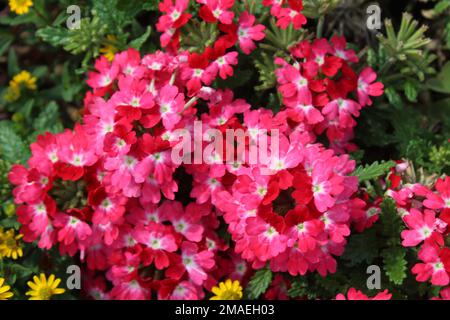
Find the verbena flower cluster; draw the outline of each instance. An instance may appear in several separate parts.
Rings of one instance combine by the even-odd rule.
[[[429,281],[432,285],[444,287],[450,285],[450,248],[447,241],[445,240],[449,233],[450,215],[450,176],[443,179],[438,179],[433,189],[431,189],[419,183],[410,185],[401,183],[401,167],[400,172],[394,173],[391,178],[392,182],[391,188],[386,193],[394,199],[399,212],[407,228],[401,233],[402,243],[403,247],[415,247],[419,250],[417,255],[420,262],[414,265],[411,270],[418,282],[425,282]],[[442,291],[448,291],[448,288]]]
[[[27,166],[14,165],[9,175],[18,209],[17,214],[25,242],[37,241],[39,247],[46,249],[57,247],[62,255],[77,256],[86,268],[85,291],[90,297],[105,299],[201,299],[222,279],[246,281],[253,272],[267,265],[272,271],[297,276],[316,271],[323,276],[337,271],[336,256],[342,255],[352,228],[358,231],[371,227],[377,218],[380,207],[360,195],[357,177],[351,175],[356,165],[347,153],[358,148],[352,143],[354,127],[362,109],[372,104],[372,97],[383,95],[383,87],[371,67],[355,68],[359,58],[342,37],[301,41],[290,48],[290,59],[275,58],[277,86],[284,107],[276,114],[262,106],[252,106],[228,89],[217,89],[215,79],[232,77],[240,54],[250,54],[265,36],[265,27],[246,11],[237,16],[234,10],[235,0],[197,0],[200,7],[198,15],[204,22],[217,25],[220,34],[215,41],[202,52],[183,51],[180,46],[181,29],[192,19],[188,0],[164,0],[159,7],[162,14],[157,24],[163,50],[144,55],[133,49],[116,54],[111,63],[103,56],[96,61],[95,70],[88,74],[87,83],[93,89],[85,96],[82,122],[61,133],[40,135],[31,146],[32,154]],[[435,192],[420,185],[392,185],[389,194],[404,212],[403,218],[409,229],[402,233],[404,247],[421,245],[418,257],[422,262],[412,268],[419,281],[430,281],[437,286],[449,285],[449,251],[443,240],[449,220],[450,182],[448,178],[437,182]],[[195,120],[203,123],[201,145],[208,146],[207,129],[217,129],[225,135],[227,130],[242,130],[249,134],[243,145],[227,146],[225,154],[239,150],[247,155],[260,140],[271,140],[273,129],[278,132],[279,156],[254,164],[246,157],[241,161],[229,162],[214,153],[208,163],[190,164],[172,162],[172,152],[181,140],[174,132],[182,128],[193,134]],[[279,27],[299,29],[306,23],[301,1],[264,1]],[[347,298],[369,298],[354,289],[350,289]],[[268,290],[267,298],[280,298],[285,293]],[[390,294],[382,291],[375,299],[390,298]],[[276,276],[274,282],[289,281]],[[318,141],[327,141],[327,147]]]

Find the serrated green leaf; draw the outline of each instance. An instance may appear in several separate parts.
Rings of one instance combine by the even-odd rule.
[[[43,41],[47,42],[53,46],[57,47],[60,46],[64,46],[67,42],[69,35],[69,30],[64,28],[47,26],[47,27],[39,29],[36,33],[36,35],[42,39]]]
[[[34,121],[33,125],[37,135],[38,134],[42,133],[47,132],[55,133],[63,130],[62,125],[59,120],[59,109],[57,104],[53,100],[45,107]]]
[[[342,259],[346,260],[348,266],[352,267],[362,263],[369,265],[373,262],[372,261],[379,255],[378,248],[376,230],[372,228],[360,234],[352,235],[349,239],[348,243],[345,248],[344,254],[342,255]]]
[[[407,262],[405,258],[406,254],[404,248],[400,247],[391,247],[393,248],[388,248],[382,251],[381,255],[382,255],[384,264],[383,268],[390,281],[396,285],[401,285],[407,276]]]
[[[3,158],[11,163],[20,163],[24,164],[29,157],[29,150],[23,141],[23,140],[14,130],[11,122],[7,121],[0,121],[0,153]]]
[[[272,280],[273,275],[271,270],[267,268],[263,268],[265,269],[258,270],[253,276],[248,285],[246,289],[247,295],[249,299],[256,299],[267,290]]]
[[[308,287],[305,281],[301,281],[305,278],[299,278],[301,279],[296,279],[296,280],[292,282],[291,287],[288,291],[288,296],[292,298],[296,298],[306,296],[310,290],[308,290]]]
[[[381,224],[383,224],[382,233],[387,240],[389,246],[396,245],[400,245],[400,233],[404,228],[404,224],[401,218],[398,213],[397,208],[395,201],[391,198],[386,198],[381,204],[380,206],[382,210],[380,217]]]
[[[129,1],[107,0],[97,0],[93,2],[93,7],[97,15],[103,23],[107,24],[112,33],[117,34],[123,33],[123,27],[131,23],[136,15],[144,9],[145,2],[137,1]]]
[[[403,221],[398,213],[396,204],[394,200],[390,198],[386,198],[381,205],[382,212],[380,216],[381,227],[380,230],[385,240],[384,241],[386,247],[382,250],[381,255],[383,259],[383,268],[390,281],[395,284],[398,285],[402,284],[407,275],[406,270],[407,262],[405,258],[406,254],[406,250],[401,245],[401,239],[400,234],[405,227]]]
[[[380,164],[378,161],[369,165],[363,166],[359,166],[352,174],[353,176],[357,176],[360,182],[375,179],[380,177],[388,173],[389,170],[397,164],[393,161],[381,162]]]

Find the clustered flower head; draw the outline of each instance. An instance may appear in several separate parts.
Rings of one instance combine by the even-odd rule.
[[[445,240],[448,236],[449,232],[450,216],[450,177],[441,178],[437,180],[432,189],[419,183],[413,184],[406,184],[402,183],[402,172],[405,170],[393,170],[391,177],[391,186],[386,194],[395,201],[399,214],[402,218],[405,224],[405,230],[401,232],[402,246],[409,248],[418,248],[418,258],[421,262],[414,265],[411,271],[416,276],[416,280],[420,282],[425,282],[430,281],[432,285],[444,287],[450,285],[450,248]]]
[[[325,39],[317,39],[313,41],[302,41],[290,49],[291,57],[289,61],[279,58],[275,62],[280,66],[276,71],[279,92],[283,98],[283,103],[286,107],[287,119],[298,124],[303,130],[313,136],[325,133],[332,149],[339,153],[343,153],[356,150],[358,148],[350,142],[353,138],[353,129],[356,125],[355,118],[359,117],[361,109],[372,104],[371,96],[379,96],[383,94],[383,84],[376,81],[376,73],[369,67],[363,69],[359,75],[352,68],[352,64],[358,62],[358,58],[353,50],[348,50],[346,41],[344,37],[334,36],[330,42]]]
[[[31,146],[32,154],[27,166],[14,165],[8,177],[16,187],[13,191],[16,203],[20,204],[17,214],[25,242],[37,241],[39,247],[47,249],[58,246],[61,254],[78,255],[94,278],[88,280],[89,294],[102,290],[103,296],[116,299],[149,299],[154,292],[161,299],[198,299],[204,296],[203,287],[210,288],[218,282],[213,277],[221,278],[234,272],[233,265],[243,261],[229,255],[230,250],[216,232],[219,226],[218,213],[202,192],[192,197],[203,199],[185,206],[174,198],[180,186],[174,175],[181,166],[171,160],[172,147],[179,141],[173,135],[174,129],[190,127],[197,117],[195,106],[200,96],[216,97],[212,104],[225,108],[249,107],[242,100],[234,100],[231,91],[189,90],[190,77],[189,54],[185,52],[175,55],[159,52],[141,57],[135,49],[117,54],[112,64],[102,57],[96,62],[96,71],[89,74],[87,82],[94,90],[86,95],[83,122],[62,133],[41,135]],[[229,268],[218,268],[218,256],[229,261]],[[103,283],[107,278],[112,284],[112,290],[104,291]],[[246,268],[236,273],[242,277]],[[196,171],[206,172],[204,166]],[[97,279],[98,271],[102,276]]]
[[[117,53],[111,61],[102,55],[95,63],[95,71],[88,72],[87,83],[92,90],[85,95],[82,122],[61,133],[40,135],[31,146],[32,155],[27,166],[14,164],[8,178],[15,185],[14,194],[23,240],[37,243],[43,250],[58,247],[61,254],[79,257],[86,269],[85,293],[95,299],[201,299],[211,290],[218,298],[242,298],[242,286],[254,270],[267,266],[278,273],[266,294],[267,298],[284,298],[289,283],[280,273],[296,276],[315,271],[324,276],[337,270],[336,256],[342,256],[352,225],[358,232],[370,227],[377,218],[378,206],[358,197],[358,178],[351,175],[356,163],[345,153],[356,148],[350,143],[361,108],[372,104],[372,97],[383,94],[383,85],[377,81],[375,72],[367,67],[358,75],[351,66],[359,60],[342,37],[300,42],[291,48],[290,59],[277,58],[276,76],[284,107],[277,114],[234,97],[233,90],[215,88],[214,81],[232,76],[239,57],[237,45],[244,54],[250,54],[264,37],[264,29],[248,11],[238,15],[233,9],[235,0],[197,0],[200,6],[199,17],[206,23],[215,24],[220,32],[215,42],[200,52],[183,51],[180,44],[181,28],[191,20],[188,0],[165,0],[158,5],[162,14],[157,25],[164,50],[144,55],[133,49]],[[225,142],[227,130],[242,131],[247,134],[245,140],[226,144],[225,153],[211,152],[207,160],[199,163],[173,161],[172,155],[182,139],[177,133],[180,129],[194,134],[196,121],[201,121],[200,147],[208,147],[211,141],[210,130],[215,130]],[[446,226],[443,217],[436,221],[427,213],[411,211],[411,234],[405,233],[406,244],[417,245],[426,234],[423,257],[427,265],[419,274],[438,268],[437,259],[445,264],[442,254],[442,234]],[[264,1],[283,29],[292,24],[296,30],[306,23],[300,1]],[[442,192],[433,196],[428,192],[425,207],[444,212],[448,204],[447,194]],[[251,158],[252,151],[264,151],[261,141],[266,141],[270,157]],[[322,132],[330,140],[330,149],[317,141]],[[48,282],[39,280],[55,290],[53,279]],[[232,241],[226,241],[222,231],[228,232]],[[422,222],[430,231],[418,227]],[[188,140],[189,147],[199,142]]]
[[[229,226],[228,230],[236,244],[235,251],[239,253],[257,269],[269,263],[272,270],[278,272],[287,272],[292,275],[303,275],[310,271],[317,271],[323,275],[336,271],[336,262],[333,257],[341,255],[345,247],[346,237],[350,235],[350,225],[353,220],[363,215],[365,202],[355,197],[358,185],[357,178],[348,175],[354,170],[355,164],[347,155],[339,156],[319,144],[311,142],[311,137],[296,126],[291,127],[286,125],[287,112],[281,112],[274,116],[268,111],[255,110],[244,112],[244,126],[248,132],[259,132],[255,129],[272,129],[275,125],[280,133],[280,157],[255,165],[243,164],[228,171],[210,167],[210,175],[214,174],[215,184],[209,184],[209,191],[213,204],[224,213],[224,219]],[[198,189],[195,185],[199,175],[194,173],[194,192]],[[259,140],[264,139],[258,135],[253,138]]]
[[[265,36],[264,31],[266,27],[261,24],[255,24],[256,21],[255,16],[246,11],[242,12],[238,18],[232,10],[236,0],[196,0],[200,6],[199,15],[202,20],[209,24],[214,24],[220,32],[220,36],[215,40],[214,47],[216,53],[209,56],[194,55],[191,62],[191,66],[195,64],[196,73],[197,78],[202,78],[203,72],[209,64],[205,60],[213,58],[215,60],[214,69],[230,64],[229,59],[237,63],[236,57],[237,53],[232,52],[225,56],[223,54],[225,50],[231,48],[237,44],[245,54],[249,54],[256,48],[255,41],[261,41]],[[180,42],[181,28],[188,23],[192,15],[186,12],[189,6],[189,0],[166,0],[160,3],[159,8],[163,15],[160,17],[156,27],[158,31],[162,32],[160,39],[162,47],[166,48],[170,52],[177,52],[180,48]]]

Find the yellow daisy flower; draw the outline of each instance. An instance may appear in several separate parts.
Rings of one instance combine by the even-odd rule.
[[[35,90],[37,89],[36,82],[37,78],[33,76],[27,71],[24,70],[19,73],[15,75],[8,85],[11,87],[15,87],[17,88],[24,87],[30,90]]]
[[[243,288],[240,285],[239,281],[235,280],[235,282],[229,279],[224,282],[219,282],[219,286],[215,286],[212,288],[212,292],[216,295],[212,297],[211,296],[210,300],[238,300],[242,299],[243,294],[242,292]]]
[[[114,58],[116,52],[117,53],[118,52],[118,48],[114,45],[117,41],[117,38],[113,35],[107,35],[107,40],[105,41],[105,45],[99,50],[105,57],[107,60],[111,62]]]
[[[9,6],[11,11],[14,12],[19,15],[25,14],[29,12],[29,8],[34,5],[32,0],[9,0]]]
[[[0,300],[7,300],[13,296],[13,293],[9,290],[11,289],[10,286],[6,285],[4,285],[5,280],[4,278],[0,278]]]
[[[41,273],[39,278],[36,274],[33,278],[33,281],[28,281],[27,284],[32,289],[25,294],[30,296],[29,300],[49,300],[53,295],[57,295],[65,293],[65,289],[57,288],[61,281],[59,278],[55,278],[55,274],[51,274],[47,280],[45,274]]]
[[[13,78],[9,83],[9,86],[5,92],[4,96],[5,100],[11,102],[15,101],[20,98],[21,93],[21,89],[24,88],[31,90],[37,90],[36,80],[37,81],[36,77],[32,76],[28,71],[21,71],[20,73],[16,74]]]
[[[11,258],[16,261],[18,258],[23,256],[23,252],[22,248],[20,244],[20,239],[24,236],[21,234],[16,235],[14,229],[11,229],[6,232],[2,233],[0,237],[0,255],[7,258]]]

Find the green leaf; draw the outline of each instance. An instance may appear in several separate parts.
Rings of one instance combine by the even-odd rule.
[[[381,227],[380,229],[382,234],[385,239],[384,241],[386,245],[385,249],[382,250],[381,255],[383,259],[383,268],[390,281],[395,284],[398,285],[402,284],[407,275],[406,270],[407,261],[405,260],[406,250],[401,245],[401,240],[400,235],[405,226],[397,210],[396,202],[390,198],[386,198],[381,205],[382,212],[380,216]]]
[[[73,75],[69,68],[70,68],[69,63],[67,62],[63,65],[62,82],[60,86],[58,86],[56,92],[60,94],[64,101],[69,102],[73,101],[75,96],[80,92],[83,86],[83,84],[77,79],[72,79],[71,76]]]
[[[21,15],[12,16],[4,15],[0,16],[0,24],[14,26],[22,24],[32,23],[36,23],[39,20],[37,15],[31,12],[30,13]]]
[[[16,110],[16,114],[21,115],[18,117],[22,117],[27,121],[32,121],[32,113],[35,106],[35,100],[33,99],[29,99],[24,103],[20,103],[17,109]]]
[[[159,3],[156,1],[148,1],[144,3],[142,8],[143,10],[152,11],[158,11],[158,9]]]
[[[384,264],[383,268],[390,281],[396,285],[401,285],[407,276],[407,262],[405,258],[406,252],[404,248],[400,247],[394,247],[385,249],[380,253],[383,258],[383,262]]]
[[[256,299],[267,290],[272,280],[273,275],[271,270],[267,268],[263,268],[265,269],[258,270],[253,276],[248,285],[246,289],[247,295],[250,299]]]
[[[146,7],[150,7],[145,5],[146,1],[130,1],[108,0],[97,0],[93,2],[93,7],[97,15],[103,23],[107,24],[112,33],[117,35],[123,33],[123,27],[131,23],[136,15],[140,13]]]
[[[378,60],[378,58],[377,54],[373,49],[369,48],[367,52],[367,62],[370,67],[375,68],[377,64]]]
[[[48,68],[47,66],[38,66],[33,69],[32,74],[37,78],[41,78],[48,74],[49,73]]]
[[[139,37],[135,39],[129,43],[129,46],[136,49],[136,50],[140,50],[140,49],[145,42],[146,42],[150,35],[152,30],[151,26],[149,26],[144,34],[143,34]]]
[[[306,282],[306,278],[302,277],[296,279],[292,282],[291,287],[288,291],[288,296],[292,298],[295,298],[307,296],[307,294],[312,291],[308,289],[308,285]]]
[[[375,228],[371,228],[363,233],[354,235],[351,236],[343,254],[342,259],[349,261],[345,264],[351,267],[355,266],[361,263],[366,263],[364,264],[370,265],[377,256],[378,258],[378,241]]]
[[[2,56],[7,50],[10,46],[14,39],[13,35],[12,35],[5,30],[0,30],[0,56]]]
[[[20,278],[25,278],[29,277],[38,271],[37,265],[31,268],[26,267],[16,263],[14,263],[8,266],[8,267],[10,270],[10,272],[15,274],[16,275]]]
[[[411,81],[406,81],[404,85],[404,91],[405,95],[410,102],[417,102],[418,93],[418,89],[416,85]]]
[[[434,78],[429,80],[427,83],[428,88],[439,93],[450,94],[450,62],[447,62],[445,66],[444,66],[439,74]]]
[[[54,27],[48,26],[47,27],[39,29],[36,33],[36,35],[42,39],[42,40],[51,44],[51,45],[56,47],[61,46],[66,44],[69,36],[69,32],[68,29],[58,27]]]
[[[0,220],[0,226],[1,226],[6,229],[13,228],[17,230],[20,228],[20,223],[18,222],[16,217],[13,217],[9,218],[4,218]]]
[[[397,164],[393,161],[389,161],[387,162],[383,161],[380,163],[377,161],[369,165],[363,166],[359,166],[352,174],[353,176],[357,176],[360,182],[370,180],[372,180],[382,176],[388,173],[389,170]]]
[[[399,214],[398,215],[397,207],[395,201],[391,198],[386,198],[380,205],[382,212],[380,215],[380,220],[383,226],[382,230],[382,234],[386,237],[389,245],[400,245],[400,233],[404,228],[404,224]]]
[[[12,163],[20,163],[25,164],[29,156],[29,150],[23,141],[23,140],[14,130],[12,125],[10,121],[0,121],[0,153],[4,159]]]
[[[450,20],[449,20],[446,25],[445,27],[444,34],[445,40],[447,44],[447,47],[450,48]]]
[[[59,109],[57,104],[53,101],[49,103],[33,122],[34,129],[36,130],[36,134],[44,133],[48,131],[49,132],[56,133],[62,131],[63,127],[59,120]]]
[[[12,77],[20,72],[20,68],[18,62],[17,56],[15,50],[12,48],[10,48],[8,55],[8,73],[9,77]]]
[[[390,115],[391,119],[391,123],[394,128],[394,134],[396,142],[395,146],[399,152],[400,156],[404,156],[408,146],[410,142],[425,134],[421,120],[422,117],[420,112],[414,108],[405,108],[394,113]]]
[[[435,12],[439,14],[443,13],[443,12],[449,8],[450,8],[450,0],[442,0],[437,3],[434,9]]]
[[[394,88],[390,87],[385,89],[385,94],[391,104],[398,109],[402,109],[404,105],[401,97]]]
[[[356,279],[360,277],[357,271],[352,273],[351,278],[347,277],[344,273],[338,271],[338,272],[324,276],[317,274],[314,275],[315,283],[316,281],[318,287],[322,289],[327,298],[334,298],[338,293],[348,291],[348,285],[351,279],[352,282],[358,280]],[[308,296],[312,296],[312,295],[308,293]]]

